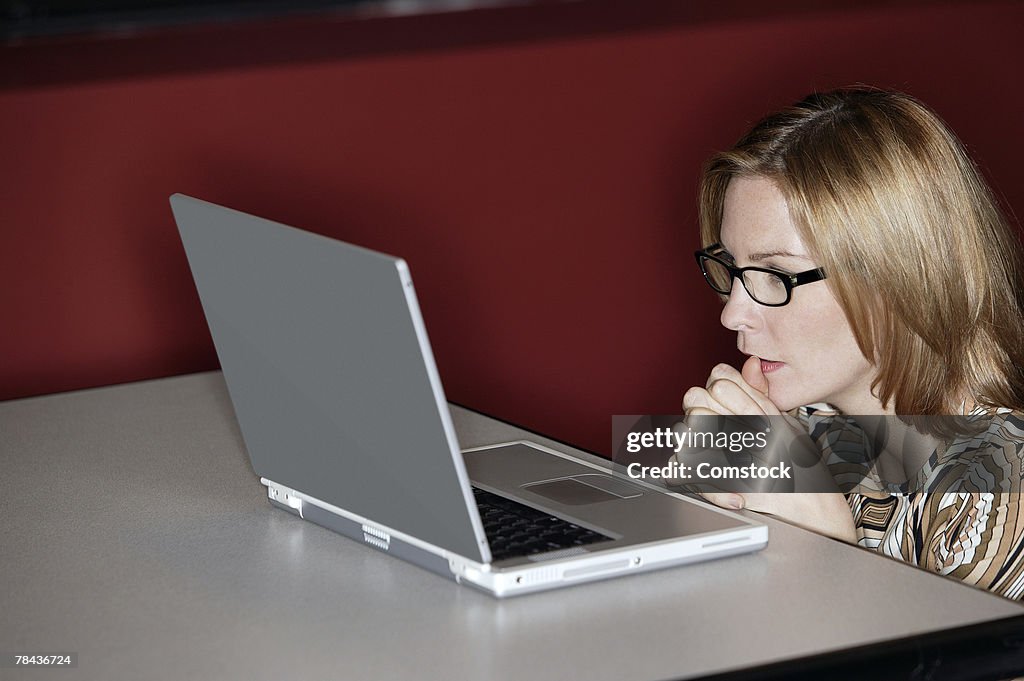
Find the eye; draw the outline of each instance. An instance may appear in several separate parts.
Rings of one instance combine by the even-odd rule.
[[[765,280],[768,285],[774,288],[785,288],[786,282],[793,276],[784,270],[776,268],[765,268]]]

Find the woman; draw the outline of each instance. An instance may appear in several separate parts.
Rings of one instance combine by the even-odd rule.
[[[891,486],[849,494],[707,494],[717,505],[761,511],[1017,599],[1024,597],[1024,509],[1019,502],[1024,439],[1024,272],[1018,239],[962,145],[931,110],[907,95],[870,89],[850,89],[814,95],[760,122],[729,151],[714,156],[704,170],[700,198],[702,250],[696,255],[707,280],[725,300],[721,323],[737,333],[738,350],[750,356],[741,369],[716,365],[705,386],[688,389],[682,402],[687,414],[789,414],[801,416],[830,464],[835,460],[835,429],[864,434],[864,441],[901,442],[912,433],[916,448],[904,448],[908,477],[921,468],[917,486]],[[985,458],[998,451],[995,484],[986,491],[951,485],[945,472],[971,457]],[[992,422],[981,439],[953,434],[937,416],[986,415]],[[830,413],[808,409],[807,405],[829,404]]]

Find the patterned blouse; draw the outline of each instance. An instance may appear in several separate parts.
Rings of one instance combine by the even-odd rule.
[[[1024,599],[1024,506],[1021,502],[1021,482],[1024,477],[1024,414],[1005,410],[984,419],[984,430],[952,438],[935,449],[917,473],[901,483],[886,482],[863,461],[863,452],[871,447],[868,436],[850,417],[803,407],[798,415],[826,457],[827,466],[845,491],[854,518],[858,545],[1013,599]],[[859,466],[852,464],[854,451],[860,452]]]

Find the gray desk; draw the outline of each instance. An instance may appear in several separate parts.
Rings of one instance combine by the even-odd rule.
[[[312,678],[659,679],[707,675],[952,627],[1022,615],[1020,605],[772,520],[769,547],[760,553],[500,602],[391,558],[271,507],[249,465],[220,373],[207,373],[0,404],[0,581],[0,651],[79,652],[77,670],[0,670],[0,677],[35,679],[308,679]],[[462,445],[467,447],[524,436],[522,431],[456,407],[453,414]]]

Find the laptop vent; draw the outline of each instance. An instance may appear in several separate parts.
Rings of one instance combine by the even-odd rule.
[[[362,527],[364,542],[385,551],[389,550],[390,542],[390,535],[383,531],[364,524]]]
[[[537,568],[528,573],[516,577],[515,580],[516,585],[521,587],[536,584],[543,584],[555,582],[561,579],[556,568]]]

